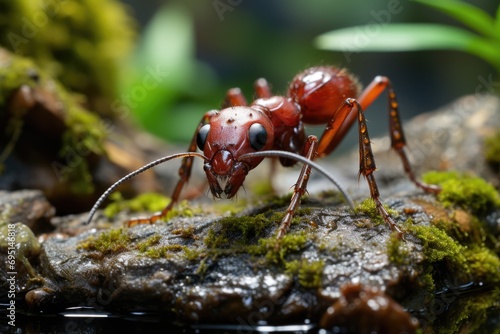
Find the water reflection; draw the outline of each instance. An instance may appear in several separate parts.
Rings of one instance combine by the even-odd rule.
[[[328,330],[319,329],[316,323],[307,320],[300,323],[289,325],[271,325],[263,322],[255,326],[232,324],[221,325],[211,324],[199,324],[188,326],[169,322],[160,314],[141,312],[133,312],[125,315],[108,312],[97,311],[90,307],[70,307],[59,313],[50,315],[37,315],[29,314],[18,311],[16,315],[16,328],[7,325],[5,321],[0,321],[0,333],[32,334],[41,333],[57,334],[62,333],[79,333],[90,334],[119,332],[134,333],[210,334],[243,334],[266,333],[295,334],[308,334],[319,333],[323,334],[350,333],[346,328],[332,328]],[[464,285],[444,288],[436,292],[435,296],[437,301],[446,301],[443,312],[431,322],[424,324],[426,318],[424,314],[430,310],[412,310],[413,315],[417,317],[426,328],[438,331],[444,328],[450,329],[448,322],[453,320],[456,307],[462,309],[466,305],[477,306],[476,302],[482,298],[494,294],[496,290],[488,289],[476,282]],[[497,301],[486,310],[482,324],[474,328],[473,333],[484,334],[500,330],[500,302]],[[458,324],[457,330],[448,333],[469,333],[471,321]],[[0,317],[6,319],[7,304],[0,304]]]

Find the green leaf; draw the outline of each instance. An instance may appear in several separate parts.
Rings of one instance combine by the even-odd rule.
[[[201,106],[192,105],[190,109],[184,108],[183,112],[178,112],[177,104],[179,97],[184,96],[192,89],[194,80],[202,81],[194,75],[198,73],[202,79],[205,73],[200,71],[200,66],[195,56],[194,27],[192,20],[188,12],[182,7],[173,4],[161,7],[145,28],[138,48],[128,67],[132,69],[124,77],[121,89],[121,98],[118,102],[118,107],[131,111],[134,120],[151,133],[166,140],[189,141],[200,118],[205,109]]]
[[[451,16],[465,25],[485,36],[492,37],[498,39],[500,37],[495,28],[495,23],[492,17],[487,13],[481,9],[470,4],[455,0],[412,0],[414,1],[434,8]]]
[[[496,70],[500,73],[500,56],[499,58],[500,50],[500,42],[496,40],[493,40],[485,38],[478,38],[471,40],[471,41],[469,46],[466,51],[475,55],[487,61],[494,66]]]
[[[471,43],[477,36],[463,29],[436,24],[397,24],[383,25],[376,24],[372,25],[359,26],[336,30],[321,35],[316,38],[315,43],[319,48],[329,50],[354,52],[373,51],[377,52],[390,51],[400,51],[433,50],[442,49],[466,51]]]

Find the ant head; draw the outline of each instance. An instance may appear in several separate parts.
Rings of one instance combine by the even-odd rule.
[[[209,122],[200,128],[197,137],[197,144],[207,158],[204,167],[211,190],[215,197],[220,197],[223,193],[228,198],[233,197],[241,186],[249,170],[253,169],[262,161],[264,157],[256,157],[240,160],[240,155],[271,149],[274,141],[274,128],[268,117],[257,107],[242,107],[238,106],[223,109],[211,118]]]

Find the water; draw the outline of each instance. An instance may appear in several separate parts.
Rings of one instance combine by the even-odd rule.
[[[317,325],[307,320],[301,323],[286,325],[271,325],[263,322],[256,326],[252,326],[233,324],[198,324],[190,325],[167,322],[160,314],[138,312],[126,314],[120,314],[97,311],[89,307],[72,307],[55,314],[28,314],[16,309],[16,328],[7,325],[7,304],[0,304],[0,333],[32,334],[41,333],[57,334],[62,333],[89,334],[122,332],[127,333],[216,334],[251,334],[258,333],[305,334],[320,333],[318,334],[350,333],[344,328],[334,328],[328,331],[319,329]],[[443,328],[447,328],[448,316],[452,315],[455,309],[460,308],[472,301],[492,293],[492,290],[485,287],[479,283],[471,283],[450,288],[446,287],[436,292],[434,300],[443,302],[442,313],[438,315],[433,323],[427,325],[438,332]],[[469,323],[461,324],[459,328],[461,334],[471,333],[488,334],[500,329],[500,300],[486,309],[486,317],[480,326],[468,332]],[[409,311],[423,323],[429,310]]]

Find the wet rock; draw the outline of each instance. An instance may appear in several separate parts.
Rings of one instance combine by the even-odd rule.
[[[16,279],[16,283],[17,287],[16,292],[26,290],[30,280],[36,276],[36,271],[34,267],[38,260],[40,254],[41,246],[33,231],[40,233],[51,229],[49,222],[50,218],[54,216],[55,210],[40,191],[32,190],[24,190],[22,191],[12,192],[0,191],[0,260],[4,267],[0,274],[1,284],[0,290],[5,291],[10,290],[10,285],[7,280],[14,275]]]
[[[86,214],[52,218],[54,230],[40,237],[44,242],[33,266],[37,274],[20,292],[32,312],[56,312],[71,306],[91,307],[95,310],[120,313],[143,312],[160,315],[163,320],[187,323],[230,323],[240,326],[252,326],[264,324],[319,323],[330,330],[338,326],[348,327],[362,314],[371,314],[363,328],[369,331],[380,329],[385,323],[379,319],[390,319],[393,329],[404,328],[409,332],[415,330],[414,316],[422,327],[444,328],[453,322],[456,330],[472,324],[464,322],[469,318],[477,326],[485,313],[498,298],[500,281],[497,237],[487,231],[498,211],[496,207],[479,215],[472,214],[468,208],[439,203],[434,195],[423,194],[398,173],[381,180],[383,201],[404,233],[403,241],[372,213],[367,190],[356,190],[357,181],[353,166],[358,166],[358,156],[345,158],[345,169],[340,165],[346,183],[359,204],[355,214],[336,192],[314,193],[304,199],[288,233],[276,248],[275,234],[288,202],[288,198],[261,197],[243,211],[222,209],[212,202],[190,203],[192,210],[179,212],[167,222],[126,228],[123,224],[132,215],[124,210],[110,220],[99,212],[91,225],[83,226]],[[447,164],[462,170],[472,170],[493,182],[495,178],[472,159],[449,156]],[[407,128],[408,141],[422,125],[413,120]],[[444,152],[436,149],[425,159],[442,162]],[[463,140],[449,141],[447,150],[459,151]],[[447,112],[438,112],[425,122],[440,124],[433,117],[441,121]],[[489,294],[473,299],[464,298],[479,290]],[[461,302],[460,311],[452,306],[452,302]],[[470,147],[482,142],[480,136],[470,136],[478,141]],[[487,128],[494,121],[483,123]],[[480,107],[471,112],[482,112]],[[383,166],[389,164],[382,158]]]
[[[216,215],[174,218],[167,223],[121,228],[123,216],[116,223],[113,229],[97,230],[90,225],[89,230],[73,237],[55,237],[45,239],[40,257],[39,273],[44,279],[43,284],[29,292],[26,300],[32,311],[60,309],[71,306],[90,306],[96,309],[123,313],[138,312],[161,313],[165,319],[187,323],[230,323],[246,325],[296,323],[307,321],[319,321],[326,311],[344,295],[342,287],[352,282],[391,296],[404,307],[419,310],[425,306],[436,288],[469,282],[472,274],[457,252],[460,246],[453,239],[438,240],[422,236],[424,232],[432,233],[431,217],[418,203],[434,203],[434,197],[417,193],[386,200],[387,205],[398,212],[397,222],[407,226],[406,241],[400,241],[384,224],[374,225],[370,217],[363,214],[354,214],[336,198],[337,204],[325,206],[325,202],[313,199],[306,200],[298,217],[277,251],[275,246],[274,235],[285,207],[264,205],[252,212],[248,211],[240,216],[222,218]],[[392,314],[402,323],[412,324],[409,315],[394,305]],[[71,216],[66,220],[81,221],[85,216]],[[94,224],[102,224],[99,217]]]
[[[96,114],[84,108],[84,101],[70,93],[31,60],[8,52],[0,47],[0,129],[3,134],[0,140],[0,189],[7,190],[40,189],[60,214],[83,212],[95,201],[97,196],[122,175],[138,168],[144,164],[144,158],[134,141],[128,139],[125,128],[108,119],[102,119]],[[131,195],[145,191],[157,190],[154,174],[146,173],[124,187],[122,191]]]
[[[21,222],[27,226],[36,233],[39,233],[52,228],[49,224],[50,220],[55,214],[55,209],[41,192],[37,190],[22,190],[14,192],[0,191],[0,212],[2,212],[3,219],[3,223],[14,223]]]

